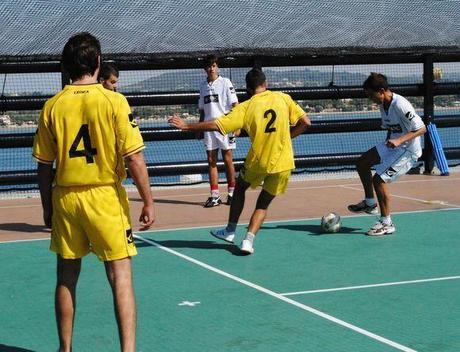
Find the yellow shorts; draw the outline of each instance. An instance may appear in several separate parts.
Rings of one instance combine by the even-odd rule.
[[[128,199],[124,186],[120,185],[87,186],[69,187],[54,187],[52,194],[53,212],[50,250],[55,252],[67,259],[78,259],[93,251],[101,261],[107,261],[126,258],[137,254],[133,238],[129,212]]]
[[[249,183],[251,188],[255,188],[261,185],[264,190],[270,194],[274,196],[284,193],[286,191],[289,179],[291,174],[291,170],[271,174],[265,173],[258,173],[254,172],[249,169],[242,168],[240,171],[240,175],[245,182]]]

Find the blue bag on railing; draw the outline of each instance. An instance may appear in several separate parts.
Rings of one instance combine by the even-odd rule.
[[[429,123],[427,126],[429,137],[432,143],[434,156],[438,167],[440,171],[442,176],[449,176],[449,168],[447,162],[442,145],[437,129],[435,124]]]

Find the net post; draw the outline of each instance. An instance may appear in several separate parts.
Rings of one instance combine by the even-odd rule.
[[[262,58],[256,57],[255,56],[252,60],[252,68],[256,68],[263,69],[263,63],[261,59]]]
[[[424,56],[423,63],[423,83],[424,105],[424,115],[423,120],[426,126],[431,122],[434,122],[434,88],[433,65],[433,56],[430,54]],[[434,167],[433,146],[430,139],[427,135],[424,139],[424,174],[431,174]]]

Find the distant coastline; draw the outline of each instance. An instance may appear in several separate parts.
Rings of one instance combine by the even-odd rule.
[[[343,118],[353,118],[353,116],[361,118],[368,116],[370,118],[376,118],[381,116],[379,110],[342,111],[331,109],[325,109],[320,112],[308,112],[309,117],[314,121],[317,120],[334,118],[338,119]],[[19,132],[28,133],[35,132],[37,125],[36,121],[22,121],[21,123],[17,123],[7,115],[0,115],[0,132],[3,133],[21,133]],[[136,117],[141,127],[143,126],[152,126],[156,125],[165,126],[170,115],[163,116],[143,118]],[[438,107],[438,111],[435,110],[435,117],[454,113],[460,114],[460,107]],[[180,114],[183,118],[192,122],[198,121],[199,117],[188,113]],[[418,114],[423,115],[423,109],[416,109]],[[8,116],[8,120],[3,117]],[[134,112],[136,116],[135,107]]]

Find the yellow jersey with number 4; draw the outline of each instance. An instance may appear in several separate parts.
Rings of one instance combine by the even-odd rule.
[[[105,185],[120,182],[126,175],[123,158],[144,149],[144,144],[138,126],[132,115],[128,102],[123,95],[103,88],[101,84],[91,84],[89,85],[68,85],[60,92],[45,103],[40,116],[37,130],[34,140],[33,155],[36,160],[42,163],[52,163],[56,160],[56,169],[55,184],[60,186]]]
[[[293,152],[290,131],[290,126],[295,125],[298,121],[305,113],[299,105],[288,95],[283,93],[266,90],[253,96],[248,100],[238,105],[232,109],[230,113],[217,119],[216,122],[221,133],[227,134],[238,129],[244,129],[248,134],[252,143],[244,164],[245,168],[257,173],[277,173],[295,168]]]

